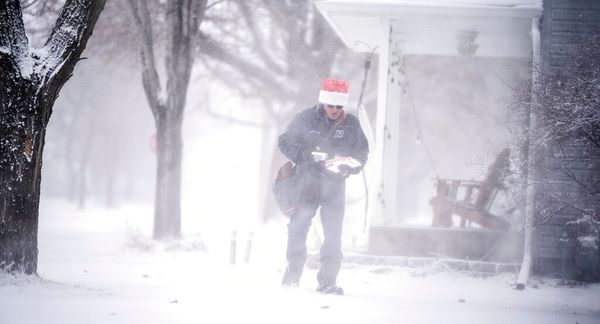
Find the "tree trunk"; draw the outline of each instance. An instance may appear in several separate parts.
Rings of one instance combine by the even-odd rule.
[[[173,113],[165,115],[157,120],[157,176],[155,196],[155,205],[154,226],[153,235],[154,239],[171,239],[180,237],[181,231],[181,209],[180,196],[181,192],[182,148],[182,118]]]
[[[40,192],[40,183],[41,161],[46,123],[36,108],[41,103],[52,104],[35,95],[37,87],[30,83],[26,87],[21,83],[16,82],[9,87],[3,89],[0,98],[0,106],[2,113],[0,117],[0,154],[1,158],[0,171],[0,269],[11,271],[24,272],[28,274],[36,273],[37,268],[37,241],[38,215]]]
[[[42,156],[46,127],[55,101],[61,88],[70,76],[85,46],[97,19],[104,6],[104,0],[66,1],[43,51],[30,51],[23,23],[20,1],[14,0],[0,1],[0,84],[0,269],[29,274],[35,273],[37,269],[37,242]]]
[[[165,54],[166,82],[166,90],[161,84],[155,60],[152,22],[149,8],[144,0],[128,0],[132,15],[134,33],[140,43],[144,90],[156,123],[157,133],[157,176],[155,198],[154,239],[170,239],[179,238],[181,234],[181,208],[180,204],[182,148],[182,132],[183,112],[194,58],[192,54],[195,46],[200,24],[207,6],[207,1],[177,0],[168,2],[166,7],[167,43]],[[166,98],[159,94],[165,89]]]

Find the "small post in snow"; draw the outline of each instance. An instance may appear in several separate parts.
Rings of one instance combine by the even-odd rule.
[[[233,230],[231,233],[230,248],[230,263],[231,265],[235,265],[236,263],[236,258],[237,236],[237,231]]]
[[[244,261],[247,265],[248,264],[250,260],[251,252],[252,248],[253,232],[249,232],[246,244],[246,248],[245,252]]]

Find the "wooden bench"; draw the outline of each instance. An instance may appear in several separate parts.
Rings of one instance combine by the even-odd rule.
[[[453,225],[452,220],[453,214],[461,217],[460,227],[464,227],[473,222],[485,228],[493,230],[508,230],[510,227],[510,222],[503,218],[490,214],[490,208],[499,190],[504,189],[503,181],[509,170],[510,163],[509,160],[510,151],[507,147],[497,156],[495,160],[489,168],[484,181],[445,179],[436,179],[436,196],[429,201],[433,208],[433,216],[432,227],[449,227]]]

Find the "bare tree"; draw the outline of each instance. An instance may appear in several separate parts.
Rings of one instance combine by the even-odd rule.
[[[546,190],[539,195],[547,208],[540,210],[541,216],[538,221],[543,223],[566,208],[571,208],[600,221],[600,215],[595,214],[600,210],[600,35],[587,35],[580,38],[577,44],[573,45],[564,62],[564,66],[557,72],[541,76],[535,97],[522,97],[521,101],[537,118],[538,129],[533,132],[534,138],[530,139],[540,146],[545,147],[544,161],[537,161],[545,165],[538,165],[547,173],[539,179]],[[551,175],[558,171],[558,175]]]
[[[530,157],[524,167],[530,170],[527,181],[531,194],[526,199],[535,217],[524,230],[542,229],[541,235],[554,235],[556,240],[560,238],[562,249],[569,248],[568,255],[561,251],[563,262],[569,263],[568,267],[563,267],[562,273],[574,271],[579,279],[596,281],[599,277],[600,259],[600,159],[600,35],[583,35],[565,47],[564,57],[559,64],[549,65],[547,70],[540,74],[532,95],[526,85],[518,93],[516,107],[529,112],[534,126],[525,132],[527,140],[522,142],[532,149],[528,153]]]
[[[134,33],[140,45],[143,83],[149,105],[154,117],[157,133],[157,176],[155,198],[155,208],[153,238],[158,239],[168,239],[181,237],[181,200],[182,128],[186,98],[194,57],[197,35],[207,7],[207,0],[177,0],[167,1],[165,13],[166,33],[166,48],[163,52],[155,49],[155,40],[150,12],[146,0],[128,0],[132,15]],[[166,82],[162,84],[154,53],[164,52]]]
[[[337,56],[345,53],[341,42],[322,17],[311,0],[291,1],[263,0],[232,0],[221,10],[227,10],[219,15],[222,23],[211,28],[210,33],[202,32],[197,49],[201,53],[223,64],[229,69],[214,71],[216,75],[246,96],[253,96],[264,100],[266,109],[271,109],[271,116],[278,121],[287,120],[290,110],[298,106],[307,106],[314,103],[314,99],[323,79],[331,73]]]
[[[270,189],[274,170],[281,164],[283,157],[276,152],[275,138],[277,134],[290,118],[292,114],[315,103],[317,93],[323,79],[337,71],[337,76],[347,76],[360,71],[363,65],[357,64],[355,70],[334,71],[334,63],[341,61],[340,56],[347,54],[341,42],[317,10],[312,0],[289,1],[273,0],[232,0],[219,8],[221,12],[215,13],[218,24],[211,25],[210,32],[202,32],[197,49],[206,58],[211,58],[205,61],[210,72],[233,89],[237,89],[242,96],[259,100],[270,118],[266,123],[270,127],[264,127],[261,160],[266,161],[262,166],[259,188],[262,202],[261,215],[267,218],[276,212],[276,207],[271,198]]]
[[[62,87],[70,77],[92,33],[95,24],[104,6],[105,0],[66,1],[48,39],[40,49],[30,47],[24,26],[21,2],[17,0],[7,0],[0,3],[0,92],[0,268],[31,274],[37,271],[37,237],[42,157],[46,129],[54,103]]]
[[[155,170],[154,161],[155,157],[148,143],[150,135],[155,132],[151,112],[144,105],[145,96],[141,82],[132,82],[132,73],[139,74],[139,48],[133,37],[128,1],[123,0],[107,1],[94,29],[94,34],[86,46],[85,55],[89,57],[85,65],[79,65],[73,78],[61,92],[54,109],[57,113],[50,124],[47,136],[46,155],[44,167],[47,172],[45,182],[42,186],[42,195],[64,196],[84,207],[83,203],[93,201],[113,207],[129,199],[152,199],[154,179],[147,178],[148,172]],[[49,1],[39,1],[25,11],[25,20],[35,18],[34,28],[30,28],[38,40],[44,33],[44,29],[39,27],[49,16],[56,15],[48,6]],[[101,118],[95,113],[99,108],[103,111]],[[45,19],[41,23],[38,17],[42,13]],[[62,5],[64,1],[52,0]],[[45,6],[43,10],[37,6]]]

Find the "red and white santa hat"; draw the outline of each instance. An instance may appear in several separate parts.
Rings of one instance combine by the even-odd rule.
[[[318,101],[323,104],[336,105],[347,106],[349,99],[349,93],[348,91],[349,85],[347,81],[339,80],[329,78],[324,80],[320,91]]]

